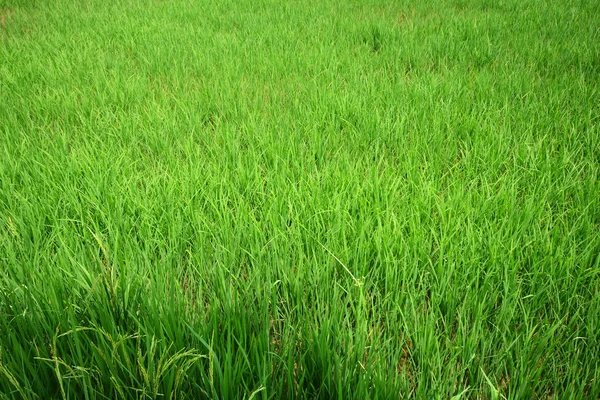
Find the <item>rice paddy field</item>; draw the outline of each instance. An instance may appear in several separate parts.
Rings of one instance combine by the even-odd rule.
[[[0,399],[599,399],[600,391],[600,4],[594,0],[443,0],[439,2],[398,0],[0,0]]]

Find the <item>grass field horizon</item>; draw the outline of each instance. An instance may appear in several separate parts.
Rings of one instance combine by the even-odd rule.
[[[154,0],[0,0],[0,399],[50,399],[163,398],[256,399],[318,398],[325,399],[600,399],[600,90],[600,6],[593,0],[304,1]]]

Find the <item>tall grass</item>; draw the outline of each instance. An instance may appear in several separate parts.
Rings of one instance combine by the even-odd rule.
[[[59,0],[46,1],[0,0],[0,398],[207,398],[240,399],[311,398],[596,399],[600,397],[600,128],[600,9],[595,1],[353,1]]]

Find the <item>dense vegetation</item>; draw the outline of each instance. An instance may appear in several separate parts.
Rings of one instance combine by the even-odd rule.
[[[441,2],[365,0],[165,0],[0,0],[0,398],[194,398],[250,399],[311,398],[596,399],[600,397],[600,90],[600,6],[596,0],[445,0]]]

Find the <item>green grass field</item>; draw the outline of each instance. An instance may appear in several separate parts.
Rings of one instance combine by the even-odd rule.
[[[0,0],[0,398],[79,399],[149,398],[274,399],[599,399],[600,393],[600,4],[594,0],[445,0],[437,2],[399,0],[113,0]]]

